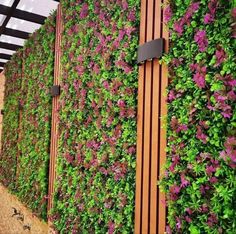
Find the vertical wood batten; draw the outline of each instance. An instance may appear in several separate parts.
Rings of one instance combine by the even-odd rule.
[[[153,90],[152,103],[152,130],[151,128],[152,134],[152,143],[151,154],[152,158],[151,163],[151,185],[150,208],[151,206],[150,215],[150,233],[157,233],[158,218],[158,190],[157,185],[158,175],[158,171],[159,163],[158,165],[159,153],[158,149],[159,147],[159,133],[160,123],[159,118],[160,114],[159,107],[159,101],[161,93],[160,92],[161,67],[158,60],[155,59],[153,63],[153,81],[152,86]],[[161,38],[161,0],[155,0],[154,13],[154,39]]]
[[[149,233],[149,228],[150,206],[150,172],[151,150],[151,118],[152,106],[151,102],[152,98],[151,96],[152,90],[153,68],[153,64],[152,61],[147,61],[145,64],[146,68],[145,73],[145,88],[144,119],[144,131],[143,160],[143,188],[142,192],[143,196],[142,203],[142,233],[144,234]],[[147,3],[147,14],[146,21],[147,19],[146,25],[147,29],[146,36],[146,42],[153,39],[153,32],[154,4],[154,0],[149,0]]]
[[[163,172],[163,170],[162,170],[166,160],[166,147],[167,143],[166,124],[167,112],[166,93],[166,89],[168,85],[168,69],[167,65],[163,64],[162,67],[162,71],[161,94],[160,99],[161,97],[160,106],[161,125],[160,134],[160,153],[159,162],[160,166],[159,171],[159,179],[161,179]],[[165,232],[166,222],[166,207],[164,202],[165,200],[165,194],[163,193],[159,190],[159,212],[158,233],[163,233]],[[165,40],[165,53],[168,52],[169,44],[169,34],[167,26],[166,27],[163,23],[162,26],[162,36]],[[164,4],[168,4],[168,0],[162,0]],[[163,11],[162,13],[162,22],[164,22]]]
[[[164,121],[163,116],[166,116],[167,112],[166,98],[164,94],[168,83],[167,74],[167,67],[160,65],[158,60],[154,59],[153,61],[147,61],[139,68],[138,97],[137,135],[137,155],[136,178],[135,222],[135,234],[164,234],[166,222],[166,209],[163,203],[165,195],[160,192],[158,188],[157,183],[160,177],[160,168],[162,168],[165,162],[166,152],[165,154],[166,142],[166,133],[163,127]],[[163,38],[165,39],[165,51],[167,51],[168,45],[168,32],[163,30],[163,14],[162,5],[165,0],[141,0],[141,7],[140,38],[140,44],[143,44],[154,39]]]
[[[145,66],[143,65],[139,67],[138,92],[138,102],[137,123],[137,149],[136,170],[136,186],[135,207],[135,234],[137,234],[141,233],[141,225],[142,203],[142,172],[143,168],[142,164],[143,160],[142,156],[143,152],[143,131],[144,125],[143,127],[144,101],[144,90],[145,70]],[[147,1],[145,0],[141,0],[141,13],[140,34],[140,44],[141,44],[145,43],[146,39],[146,7]]]
[[[49,170],[49,185],[48,192],[49,196],[48,203],[48,216],[53,206],[53,200],[54,186],[56,175],[56,161],[57,157],[58,139],[59,141],[58,134],[58,114],[59,100],[59,96],[55,96],[57,97],[53,97],[52,104],[52,114],[51,135],[50,155]],[[55,51],[54,72],[54,85],[59,85],[60,83],[60,72],[61,68],[60,64],[61,50],[61,44],[62,22],[62,16],[61,7],[59,3],[57,10],[56,23],[56,32],[55,47]]]

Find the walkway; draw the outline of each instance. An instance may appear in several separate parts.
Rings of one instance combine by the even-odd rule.
[[[0,234],[30,234],[28,233],[35,234],[47,234],[48,232],[48,228],[47,224],[43,223],[37,218],[32,216],[32,213],[21,204],[16,198],[16,197],[8,193],[6,189],[0,183]],[[15,211],[17,213],[21,213],[21,215],[17,214],[12,217],[14,213],[13,206],[16,210]],[[22,221],[23,216],[24,217],[24,221]]]

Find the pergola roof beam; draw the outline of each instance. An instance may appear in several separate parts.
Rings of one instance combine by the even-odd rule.
[[[4,59],[9,60],[11,59],[12,55],[1,53],[0,54],[0,59]]]
[[[25,11],[19,10],[20,9],[15,9],[12,15],[12,17],[13,17],[24,20],[32,22],[32,23],[43,24],[46,18],[47,17],[45,17],[41,15],[36,14]],[[10,7],[0,4],[0,14],[7,15],[11,7]]]
[[[4,32],[2,34],[9,36],[15,37],[23,39],[28,39],[30,34],[30,33],[14,29],[9,28],[5,28]]]
[[[0,48],[11,50],[15,51],[16,50],[20,48],[22,48],[22,46],[8,43],[2,42],[0,40]]]

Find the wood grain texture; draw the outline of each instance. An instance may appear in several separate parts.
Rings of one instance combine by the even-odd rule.
[[[48,215],[53,206],[53,200],[54,186],[56,175],[56,167],[57,153],[59,136],[58,135],[58,116],[59,100],[59,96],[57,96],[53,98],[52,105],[52,113],[51,134],[50,154],[49,173],[49,185],[48,192],[49,196],[48,203]],[[60,63],[61,53],[61,44],[62,22],[62,16],[61,7],[59,3],[57,10],[56,25],[56,30],[55,51],[54,72],[54,85],[60,85],[60,75],[61,67]]]
[[[165,162],[166,152],[165,154],[166,142],[166,131],[163,127],[164,121],[167,111],[165,92],[168,82],[168,70],[164,65],[160,65],[158,59],[151,61],[147,61],[139,67],[138,96],[137,136],[137,155],[136,178],[135,220],[135,234],[164,234],[166,223],[166,209],[164,203],[165,195],[160,192],[158,188],[157,183],[161,176],[161,169]],[[168,48],[168,31],[164,29],[163,20],[163,14],[162,5],[165,0],[141,0],[141,7],[140,38],[140,44],[159,38],[165,38],[165,52]]]

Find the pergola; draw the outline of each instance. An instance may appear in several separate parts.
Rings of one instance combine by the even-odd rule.
[[[2,72],[4,68],[5,63],[10,59],[17,49],[22,48],[26,39],[28,39],[29,35],[39,28],[44,23],[45,19],[49,16],[51,12],[57,8],[58,2],[61,0],[0,0],[0,72]]]

